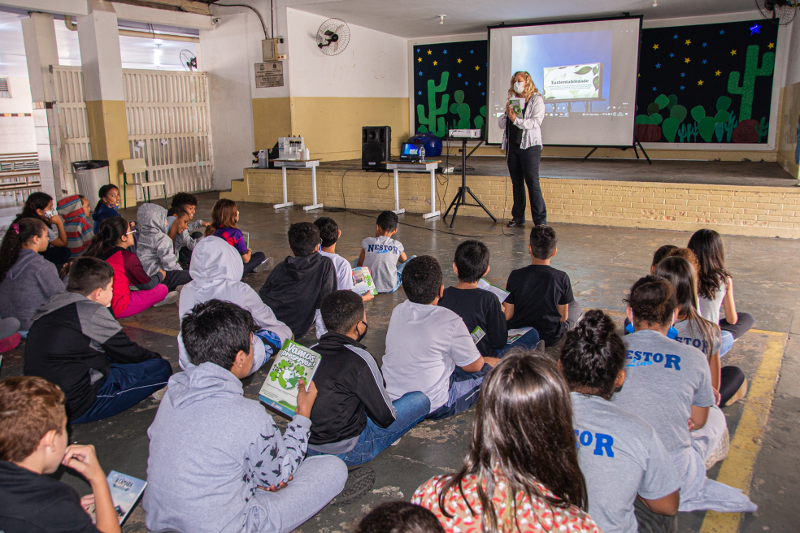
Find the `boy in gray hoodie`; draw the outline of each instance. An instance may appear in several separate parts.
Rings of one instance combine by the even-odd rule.
[[[296,414],[283,435],[260,402],[243,398],[241,378],[247,376],[253,363],[252,334],[258,329],[249,312],[232,303],[214,299],[195,306],[182,320],[181,331],[186,351],[194,366],[172,377],[153,423],[148,431],[150,442],[147,477],[148,487],[143,500],[149,530],[174,529],[181,531],[249,532],[289,532],[306,522],[341,491],[347,479],[347,468],[341,460],[332,456],[322,456],[304,459],[311,425],[309,416],[316,397],[316,389],[312,381],[307,392],[301,383]]]
[[[166,272],[163,282],[170,291],[174,291],[178,287],[191,281],[191,275],[182,269],[174,252],[174,243],[168,234],[169,228],[167,224],[167,210],[159,205],[150,203],[144,203],[137,209],[137,221],[139,225],[139,238],[137,244],[136,253],[148,276],[154,276],[160,269]]]

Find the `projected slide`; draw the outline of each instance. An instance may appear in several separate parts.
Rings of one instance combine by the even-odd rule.
[[[544,144],[552,145],[629,146],[633,143],[640,23],[639,17],[608,20],[490,28],[489,100],[487,108],[495,120],[487,120],[490,143],[500,143],[503,133],[496,120],[504,111],[507,102],[510,78],[514,72],[527,70],[545,101],[545,121],[542,126]]]

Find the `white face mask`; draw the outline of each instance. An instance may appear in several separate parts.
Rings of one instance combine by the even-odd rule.
[[[514,90],[517,94],[521,94],[524,92],[525,88],[525,83],[523,82],[515,82],[514,85]]]
[[[48,211],[45,211],[45,217],[50,218],[51,218],[57,215],[57,211],[56,209],[52,209]]]

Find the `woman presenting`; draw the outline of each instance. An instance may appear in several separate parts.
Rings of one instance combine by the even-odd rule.
[[[502,148],[507,150],[507,164],[513,186],[513,197],[512,218],[507,227],[521,226],[524,222],[526,203],[525,186],[527,186],[530,199],[532,220],[535,225],[546,225],[546,208],[539,182],[539,168],[542,146],[541,124],[545,113],[544,101],[528,72],[518,71],[513,75],[508,93],[509,98],[524,98],[524,105],[521,112],[518,116],[508,102],[506,108],[505,114],[500,117],[498,123],[503,132]]]

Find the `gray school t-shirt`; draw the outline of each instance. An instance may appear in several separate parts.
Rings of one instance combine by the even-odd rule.
[[[696,348],[704,353],[708,357],[719,351],[721,344],[721,333],[716,324],[712,324],[713,335],[711,351],[707,350],[707,342],[703,338],[701,329],[694,321],[686,320],[681,320],[673,324],[678,333],[674,340],[682,344]]]
[[[392,291],[397,283],[397,263],[400,256],[404,251],[402,243],[387,236],[369,237],[362,240],[362,247],[365,252],[365,256],[363,265],[369,267],[378,292],[384,293]]]
[[[574,425],[579,452],[579,464],[586,481],[588,497],[588,512],[604,532],[637,533],[638,526],[634,511],[634,504],[637,494],[646,499],[659,499],[680,489],[680,480],[672,460],[660,440],[653,427],[640,417],[624,410],[603,398],[572,392]]]
[[[621,391],[612,397],[612,402],[619,407],[639,416],[653,426],[668,452],[673,452],[692,445],[688,423],[691,414],[691,406],[709,407],[715,404],[709,365],[706,357],[699,349],[676,342],[654,330],[640,330],[623,338],[627,346],[626,381]]]

